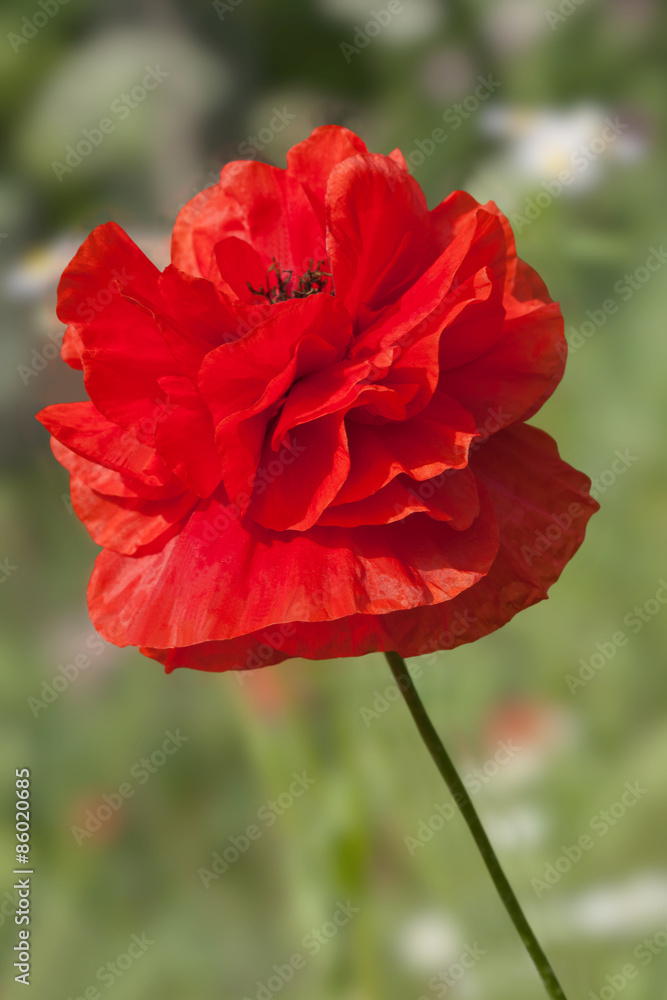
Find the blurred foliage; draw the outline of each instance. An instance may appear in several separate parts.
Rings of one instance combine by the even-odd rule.
[[[438,996],[429,979],[477,943],[485,954],[447,997],[528,1000],[541,991],[458,816],[411,856],[406,843],[448,798],[401,704],[381,701],[392,678],[381,656],[321,663],[294,661],[245,677],[179,672],[169,676],[136,652],[98,647],[85,611],[85,586],[97,550],[68,508],[67,480],[33,414],[46,403],[83,397],[79,378],[53,357],[57,276],[90,228],[113,217],[162,263],[175,213],[282,108],[295,116],[259,154],[282,166],[286,149],[323,122],[346,123],[379,152],[427,150],[435,128],[448,133],[414,168],[432,206],[458,186],[521,217],[580,145],[592,143],[608,114],[630,127],[533,220],[516,226],[520,253],[537,268],[562,306],[573,349],[564,383],[535,421],[556,436],[564,458],[601,480],[602,511],[591,522],[587,541],[546,601],[485,640],[421,663],[420,691],[462,770],[490,765],[500,740],[514,740],[522,752],[484,783],[475,800],[511,879],[571,997],[597,995],[628,962],[639,970],[624,990],[628,1000],[656,1000],[667,979],[667,947],[654,943],[648,963],[635,950],[667,927],[667,734],[666,611],[651,602],[667,575],[664,440],[666,413],[665,273],[638,271],[666,234],[664,75],[667,13],[657,0],[587,0],[579,5],[533,0],[403,0],[401,13],[348,59],[342,50],[386,4],[359,0],[203,2],[26,3],[6,0],[0,18],[0,117],[7,138],[0,151],[0,254],[3,258],[1,556],[13,568],[2,584],[0,899],[1,997],[21,996],[11,968],[17,936],[12,907],[14,768],[31,768],[33,806],[33,996],[77,998],[93,985],[119,999],[228,1000],[263,996],[260,988],[299,952],[306,962],[279,991],[284,997],[359,1000]],[[169,76],[79,164],[58,180],[52,165],[157,63]],[[136,792],[80,846],[72,832],[128,779]],[[303,939],[350,899],[360,911],[314,954]],[[588,832],[595,846],[538,897],[535,882]],[[618,802],[628,781],[647,790],[604,835],[591,833],[591,820]],[[257,816],[305,771],[315,783],[271,824]],[[126,951],[133,933],[155,942],[125,971],[101,982],[96,971]],[[130,774],[178,730],[188,740],[142,783]],[[455,128],[442,122],[490,73],[499,85]],[[262,832],[221,875],[209,878],[216,855],[239,843],[254,823]],[[49,704],[37,705],[80,654],[90,662]],[[572,692],[567,681],[597,654],[590,681]],[[597,328],[594,318],[610,298],[619,305]],[[617,450],[633,458],[621,475],[612,471]],[[605,655],[619,629],[629,640]],[[640,629],[625,619],[646,606]]]

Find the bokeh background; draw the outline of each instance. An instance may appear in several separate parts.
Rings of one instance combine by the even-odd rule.
[[[537,268],[562,306],[572,350],[563,386],[533,421],[557,436],[564,457],[596,479],[602,509],[591,524],[585,544],[545,602],[476,644],[414,662],[421,694],[463,773],[480,768],[475,800],[500,857],[571,998],[651,1000],[664,996],[667,979],[667,673],[665,669],[667,546],[665,435],[667,407],[665,128],[666,8],[657,0],[401,0],[327,0],[231,0],[224,2],[5,0],[0,17],[1,118],[0,255],[2,259],[0,553],[1,636],[0,998],[24,995],[13,979],[14,769],[30,767],[33,799],[32,997],[194,1000],[291,998],[525,1000],[543,995],[459,817],[447,818],[448,795],[395,694],[383,656],[315,663],[297,660],[249,675],[164,674],[160,665],[97,640],[87,616],[84,590],[97,549],[70,510],[66,474],[55,462],[34,413],[49,402],[83,398],[79,377],[55,357],[62,328],[55,316],[55,285],[62,269],[93,226],[114,218],[161,265],[167,260],[170,228],[180,205],[214,181],[223,163],[250,155],[283,166],[286,149],[323,122],[349,125],[380,153],[401,146],[433,205],[460,186],[484,201],[493,197],[514,222],[521,255]],[[107,116],[115,129],[78,162],[66,153]],[[162,75],[156,89],[118,111],[148,66]],[[133,794],[114,810],[105,807],[128,781]],[[554,179],[570,168],[574,181],[560,193]],[[579,857],[572,847],[586,833],[593,846]]]

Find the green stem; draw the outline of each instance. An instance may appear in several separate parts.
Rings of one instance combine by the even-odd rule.
[[[394,652],[386,652],[386,657],[423,740],[462,814],[471,832],[502,901],[542,980],[548,995],[553,1000],[567,1000],[552,968],[525,916],[487,836],[467,791],[439,737],[423,705],[402,657]]]

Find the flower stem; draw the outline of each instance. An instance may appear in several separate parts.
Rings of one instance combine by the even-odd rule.
[[[552,968],[525,916],[487,836],[468,793],[436,731],[423,705],[402,657],[394,652],[386,652],[386,657],[423,740],[462,814],[471,832],[502,901],[530,956],[541,978],[549,997],[553,1000],[567,1000]]]

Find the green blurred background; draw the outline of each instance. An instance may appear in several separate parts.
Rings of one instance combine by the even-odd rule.
[[[175,672],[97,640],[87,616],[84,591],[97,549],[68,507],[68,483],[33,415],[44,404],[83,397],[80,379],[54,356],[62,328],[54,315],[57,277],[84,237],[97,224],[114,218],[160,265],[167,259],[169,231],[180,204],[214,181],[222,164],[250,153],[282,166],[286,150],[321,123],[348,124],[378,153],[401,146],[433,206],[458,186],[497,202],[515,223],[520,254],[537,268],[562,306],[572,350],[564,383],[534,421],[557,437],[564,458],[596,479],[602,510],[550,599],[476,645],[413,662],[425,702],[463,772],[482,769],[474,799],[511,879],[571,998],[658,1000],[667,983],[667,674],[664,669],[667,617],[664,435],[667,412],[666,294],[661,241],[667,238],[665,184],[666,9],[656,0],[496,0],[392,0],[362,0],[97,3],[5,0],[0,17],[3,143],[0,206],[2,276],[0,545],[1,657],[0,998],[24,995],[13,979],[14,770],[32,771],[32,996],[52,1000],[113,995],[114,1000],[431,999],[529,1000],[543,995],[459,817],[446,820],[449,797],[395,693],[382,655],[320,663],[295,660],[248,676]],[[69,171],[53,166],[106,116],[115,130]],[[124,784],[133,793],[90,836],[84,826]],[[144,78],[147,65],[167,74],[153,91],[110,113]],[[161,751],[169,731],[182,743],[170,756]],[[565,168],[574,179],[560,194],[554,181]],[[631,805],[619,805],[627,782],[638,790]],[[504,764],[496,759],[501,742],[517,749]],[[579,857],[572,847],[586,833],[593,845]],[[607,116],[622,124],[603,133]]]

